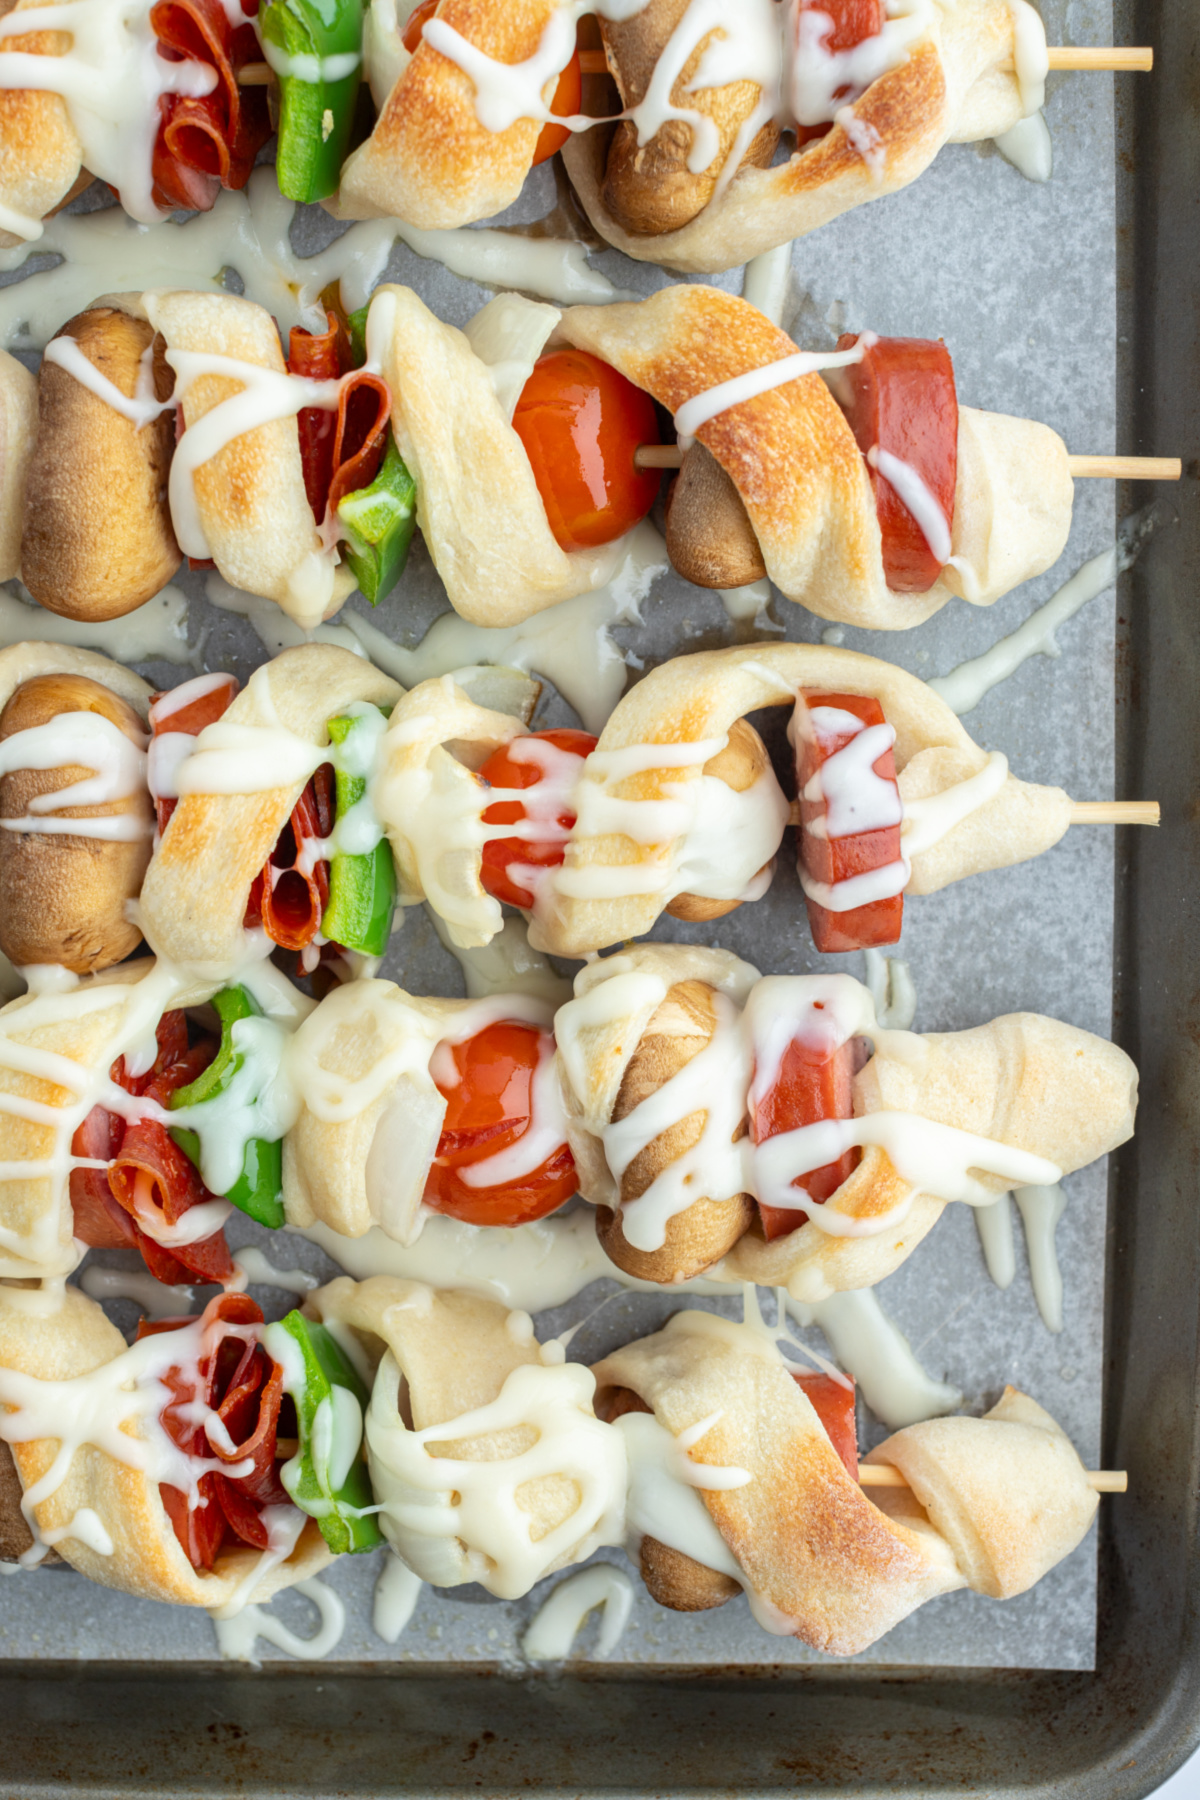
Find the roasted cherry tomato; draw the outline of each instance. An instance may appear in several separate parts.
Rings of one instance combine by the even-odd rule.
[[[512,1226],[545,1216],[564,1203],[576,1189],[575,1166],[565,1141],[533,1171],[501,1186],[470,1186],[458,1172],[513,1146],[532,1126],[533,1080],[548,1035],[526,1023],[503,1021],[490,1026],[460,1044],[444,1047],[440,1054],[451,1054],[458,1080],[444,1086],[435,1065],[435,1081],[448,1103],[438,1150],[426,1181],[425,1203],[435,1210],[475,1225]]]
[[[752,1110],[751,1130],[754,1143],[824,1120],[852,1117],[852,1079],[863,1061],[855,1041],[839,1046],[832,1054],[795,1040],[783,1055],[776,1083]],[[793,1185],[824,1204],[856,1168],[862,1153],[856,1148],[844,1153],[839,1159],[798,1179]],[[769,1240],[786,1235],[806,1222],[804,1212],[758,1203],[765,1235]]]
[[[552,532],[566,552],[601,546],[620,537],[642,519],[653,506],[661,481],[660,471],[638,471],[633,458],[639,445],[661,441],[652,398],[602,360],[576,348],[554,352],[539,360],[518,401],[512,422],[527,451]]]
[[[483,780],[495,789],[540,789],[530,808],[519,801],[495,802],[482,815],[485,824],[508,824],[530,818],[547,825],[547,839],[515,837],[490,840],[483,847],[481,879],[485,890],[504,903],[528,910],[534,906],[535,894],[519,880],[519,864],[528,869],[547,869],[563,863],[566,845],[563,836],[576,822],[568,804],[584,760],[596,746],[596,737],[574,729],[559,729],[525,736],[494,752],[479,771]],[[553,752],[522,753],[521,746],[546,745]]]
[[[582,74],[577,49],[561,73],[548,110],[561,117],[580,113],[582,97]],[[424,25],[435,15],[440,0],[421,0],[406,22],[402,35],[403,45],[410,55],[415,53],[421,43]],[[533,161],[534,167],[547,160],[560,149],[570,135],[569,128],[547,125],[542,130],[537,141]]]
[[[800,801],[799,859],[803,870],[814,881],[831,885],[899,861],[901,854],[900,823],[836,838],[816,834],[810,826],[826,814],[825,800],[804,800],[807,784],[825,763],[859,734],[848,730],[802,734],[797,744],[797,784]],[[814,945],[823,953],[845,952],[896,943],[900,938],[903,918],[903,892],[842,912],[830,911],[809,897],[806,902]],[[880,704],[873,698],[853,695],[808,693],[802,696],[810,709],[826,708],[851,714],[867,727],[886,723]],[[871,764],[876,777],[898,788],[893,750],[889,748]]]
[[[817,12],[832,20],[832,30],[823,41],[823,49],[829,53],[844,52],[880,33],[886,21],[885,0],[800,0],[796,13]],[[832,129],[832,122],[797,127],[797,141],[799,145],[822,138]],[[849,90],[838,90],[834,95],[835,101],[849,98]]]
[[[945,520],[946,555],[953,527],[957,466],[958,407],[951,356],[941,341],[880,337],[866,351],[862,362],[841,371],[836,391],[864,457],[874,448],[889,453],[917,476]],[[881,533],[884,571],[888,587],[896,592],[925,592],[933,585],[946,559],[935,552],[913,512],[880,470],[870,469]],[[837,349],[851,349],[858,341],[856,334],[843,334]]]
[[[851,1479],[858,1481],[857,1435],[855,1407],[855,1385],[852,1377],[846,1376],[847,1387],[826,1374],[805,1374],[794,1373],[793,1377],[812,1405],[835,1450],[840,1457]]]

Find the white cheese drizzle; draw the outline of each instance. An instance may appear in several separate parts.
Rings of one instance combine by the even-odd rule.
[[[24,599],[0,587],[0,649],[30,639],[102,650],[115,660],[126,664],[158,660],[187,664],[195,654],[187,642],[188,599],[178,588],[168,585],[154,598],[123,617],[104,621],[75,620],[43,610],[29,595]]]
[[[60,367],[107,405],[140,429],[174,407],[175,399],[173,395],[162,401],[156,398],[153,366],[154,348],[152,342],[141,354],[134,396],[127,396],[87,357],[77,340],[69,336],[55,337],[44,349],[43,360]]]
[[[109,805],[133,798],[146,790],[146,738],[135,741],[104,715],[88,712],[64,712],[48,722],[13,734],[0,742],[0,776],[23,770],[47,771],[76,765],[91,771],[90,775],[54,792],[31,797],[26,814],[0,820],[3,829],[23,835],[67,835],[98,840],[132,842],[152,835],[153,825],[136,811],[81,818],[61,817],[60,808]]]
[[[385,1551],[375,1587],[372,1614],[372,1629],[387,1644],[396,1643],[410,1622],[416,1609],[424,1582],[413,1573],[396,1553],[390,1549]]]
[[[293,1584],[290,1590],[304,1597],[316,1608],[320,1622],[317,1631],[309,1638],[300,1637],[260,1604],[244,1603],[240,1611],[232,1616],[225,1616],[225,1609],[210,1609],[219,1648],[224,1658],[248,1663],[256,1668],[261,1665],[254,1653],[254,1644],[259,1638],[299,1660],[323,1660],[340,1642],[345,1630],[346,1616],[345,1606],[339,1595],[317,1576]]]
[[[217,71],[207,63],[190,60],[171,61],[160,55],[151,20],[151,0],[66,0],[62,3],[31,8],[0,18],[0,40],[40,32],[64,32],[72,38],[70,47],[63,56],[0,51],[0,88],[54,92],[62,97],[80,146],[80,162],[95,176],[116,188],[126,213],[143,224],[156,224],[164,216],[152,199],[152,157],[160,122],[160,99],[173,94],[199,98],[211,93],[218,83]]]
[[[303,53],[291,54],[270,40],[262,39],[261,45],[264,58],[274,73],[282,79],[291,79],[310,85],[339,82],[353,73],[363,61],[361,52],[344,52],[321,56]]]
[[[945,566],[950,559],[952,548],[950,524],[938,501],[918,471],[910,464],[877,444],[867,451],[866,461],[886,479],[916,523],[931,553],[941,566]]]
[[[610,1564],[602,1563],[580,1571],[557,1585],[538,1609],[520,1641],[523,1655],[531,1662],[561,1661],[567,1658],[590,1612],[601,1608],[603,1615],[593,1656],[606,1657],[617,1645],[628,1623],[633,1607],[633,1586],[627,1574]]]

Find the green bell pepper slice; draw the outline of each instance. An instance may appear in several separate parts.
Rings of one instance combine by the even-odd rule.
[[[282,1198],[282,1143],[253,1137],[246,1142],[241,1173],[224,1197],[261,1225],[276,1229],[286,1224]],[[221,1045],[215,1058],[194,1082],[173,1092],[168,1103],[172,1111],[201,1104],[225,1091],[245,1060],[234,1049],[231,1029],[238,1020],[261,1015],[261,1010],[245,987],[235,986],[220,991],[211,1001],[221,1021]],[[199,1169],[201,1162],[200,1136],[191,1129],[179,1127],[170,1129],[170,1136]]]
[[[349,152],[362,67],[364,8],[361,0],[272,0],[260,9],[258,20],[264,52],[279,80],[280,96],[276,172],[281,193],[297,202],[315,202],[331,196],[339,186],[341,167]]]
[[[283,1390],[294,1401],[298,1431],[298,1453],[280,1468],[281,1482],[295,1505],[316,1520],[329,1547],[337,1554],[372,1550],[384,1542],[374,1514],[374,1497],[368,1472],[361,1455],[364,1412],[369,1400],[368,1391],[329,1329],[294,1310],[265,1330],[262,1341],[266,1351],[284,1369]]]
[[[400,454],[389,425],[385,455],[376,476],[367,487],[344,495],[336,511],[345,535],[344,554],[365,597],[373,606],[390,593],[402,574],[415,530],[416,484]]]
[[[331,860],[329,898],[321,923],[321,936],[341,946],[376,958],[386,954],[397,894],[396,874],[390,844],[383,836],[368,854],[335,853]],[[336,802],[338,818],[344,818],[350,809],[364,799],[367,791],[367,778],[336,769]],[[334,744],[343,744],[356,728],[362,729],[362,719],[346,715],[328,721],[329,737]]]

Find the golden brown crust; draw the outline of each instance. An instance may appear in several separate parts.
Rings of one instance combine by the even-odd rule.
[[[65,199],[80,172],[81,147],[62,98],[56,93],[0,87],[0,203],[37,221],[43,218]],[[1,40],[5,51],[51,56],[65,55],[71,44],[71,34],[61,31],[33,31]],[[23,240],[0,229],[0,248],[14,247]],[[19,11],[54,0],[18,0]],[[0,5],[0,16],[12,10],[9,5]]]
[[[62,808],[53,816],[84,819],[134,814],[144,823],[144,835],[128,843],[91,837],[0,831],[0,948],[15,965],[58,963],[78,974],[92,973],[124,960],[141,942],[141,931],[126,918],[126,904],[137,897],[150,856],[153,810],[149,792],[144,787],[131,796],[102,804]],[[95,713],[111,721],[136,744],[142,741],[142,721],[132,707],[100,683],[84,675],[61,673],[35,677],[18,688],[0,713],[0,741],[69,712]],[[0,820],[25,816],[33,797],[53,793],[88,778],[90,771],[75,764],[47,770],[21,769],[0,777]]]
[[[670,95],[672,105],[693,110],[711,119],[719,133],[719,151],[708,171],[694,175],[686,166],[694,141],[694,128],[685,120],[669,119],[645,145],[639,145],[637,125],[625,119],[617,126],[609,148],[603,192],[604,203],[623,230],[635,235],[671,233],[690,223],[711,201],[719,176],[741,129],[760,100],[761,90],[756,82],[741,80],[720,88],[690,89],[707,51],[726,34],[717,29],[700,40],[678,75]],[[651,0],[644,10],[625,22],[600,21],[606,56],[626,110],[644,101],[660,57],[689,8],[690,0]],[[769,164],[780,135],[778,124],[771,120],[759,130],[741,161],[762,168]]]
[[[181,559],[167,505],[167,483],[175,436],[174,414],[170,411],[140,429],[55,363],[43,362],[39,381],[37,433],[28,471],[26,513],[21,552],[22,577],[33,596],[49,610],[76,619],[103,620],[122,616],[158,593],[178,568]],[[161,341],[147,322],[116,308],[100,305],[71,319],[59,335],[73,337],[90,363],[127,397],[135,394],[142,353],[153,343],[155,393],[161,401],[170,395],[173,379]]]
[[[474,84],[458,66],[422,40],[382,107],[370,138],[345,163],[335,209],[339,217],[397,216],[422,229],[451,228],[499,213],[517,198],[531,165],[541,125],[522,119],[501,133],[485,131],[476,114]],[[484,53],[507,65],[533,56],[547,24],[558,8],[558,0],[442,0],[437,16]]]
[[[755,1209],[750,1196],[741,1194],[717,1202],[702,1195],[668,1221],[663,1245],[655,1251],[640,1251],[626,1243],[619,1209],[597,1208],[597,1234],[610,1260],[638,1278],[666,1285],[693,1278],[725,1254],[747,1229]],[[642,1036],[626,1068],[612,1112],[614,1124],[629,1115],[709,1045],[716,1023],[711,988],[698,979],[673,983]],[[620,1196],[622,1205],[638,1200],[665,1168],[692,1149],[704,1132],[706,1114],[698,1111],[687,1115],[655,1138],[630,1162],[621,1179]]]
[[[731,589],[763,579],[767,572],[762,550],[745,505],[732,478],[703,443],[695,443],[687,453],[679,474],[669,490],[666,515],[667,552],[676,571],[695,584],[709,589]]]

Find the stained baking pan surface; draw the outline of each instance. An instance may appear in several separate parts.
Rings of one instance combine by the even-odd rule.
[[[7,1582],[0,1593],[5,1793],[698,1793],[1147,1794],[1196,1741],[1195,1611],[1198,1094],[1197,743],[1196,290],[1200,138],[1189,74],[1200,56],[1200,27],[1189,9],[1147,5],[1115,19],[1112,41],[1155,44],[1155,75],[1121,78],[1114,120],[1109,82],[1071,77],[1051,97],[1055,178],[1036,190],[992,153],[952,148],[914,189],[844,219],[794,248],[792,329],[802,343],[823,344],[841,327],[947,337],[969,402],[1049,420],[1074,447],[1181,453],[1192,469],[1118,599],[1095,601],[1060,634],[1062,657],[1030,661],[966,718],[977,740],[1004,749],[1022,774],[1094,799],[1115,791],[1161,799],[1165,826],[1156,834],[1073,833],[1052,855],[913,904],[902,947],[918,987],[918,1029],[951,1029],[1026,1006],[1118,1038],[1143,1070],[1141,1127],[1105,1185],[1096,1169],[1073,1178],[1059,1242],[1068,1291],[1064,1334],[1045,1332],[1022,1267],[1007,1293],[990,1286],[967,1209],[957,1208],[879,1294],[934,1378],[952,1381],[976,1406],[1006,1378],[1028,1387],[1063,1421],[1089,1462],[1130,1469],[1130,1496],[1102,1508],[1097,1583],[1094,1537],[1033,1593],[1004,1607],[958,1593],[927,1607],[856,1662],[842,1665],[757,1634],[738,1603],[707,1619],[677,1619],[645,1602],[607,1663],[594,1658],[594,1623],[565,1670],[534,1674],[518,1655],[519,1634],[537,1601],[509,1606],[479,1593],[423,1597],[412,1625],[393,1649],[369,1628],[375,1559],[345,1560],[327,1578],[348,1604],[347,1633],[327,1661],[303,1667],[260,1641],[261,1671],[216,1662],[209,1621],[109,1594],[66,1572]],[[1058,568],[985,612],[951,607],[914,634],[843,638],[927,677],[944,673],[1012,628],[1113,531],[1111,488],[1090,484]],[[624,639],[644,661],[729,640],[732,630],[716,598],[664,577]],[[814,967],[794,884],[781,880],[768,900],[703,933],[774,972]],[[458,992],[456,968],[418,912],[397,941],[385,972],[429,992]],[[264,653],[248,624],[208,610],[200,582],[184,578],[208,664],[246,672]],[[573,1353],[599,1355],[672,1311],[668,1301],[617,1298],[590,1319]],[[459,323],[487,296],[401,250],[389,268]],[[433,572],[422,560],[377,624],[410,643],[441,606]],[[1106,7],[1046,6],[1051,38],[1108,39]],[[649,293],[664,279],[611,253],[595,259],[619,284]],[[792,639],[817,640],[821,622],[777,599],[773,611]],[[311,1244],[271,1260],[329,1270]],[[272,1609],[305,1633],[305,1603],[289,1599]],[[521,205],[532,216],[550,204],[549,176]],[[584,1318],[602,1290],[563,1315]],[[567,717],[552,695],[546,723]]]

